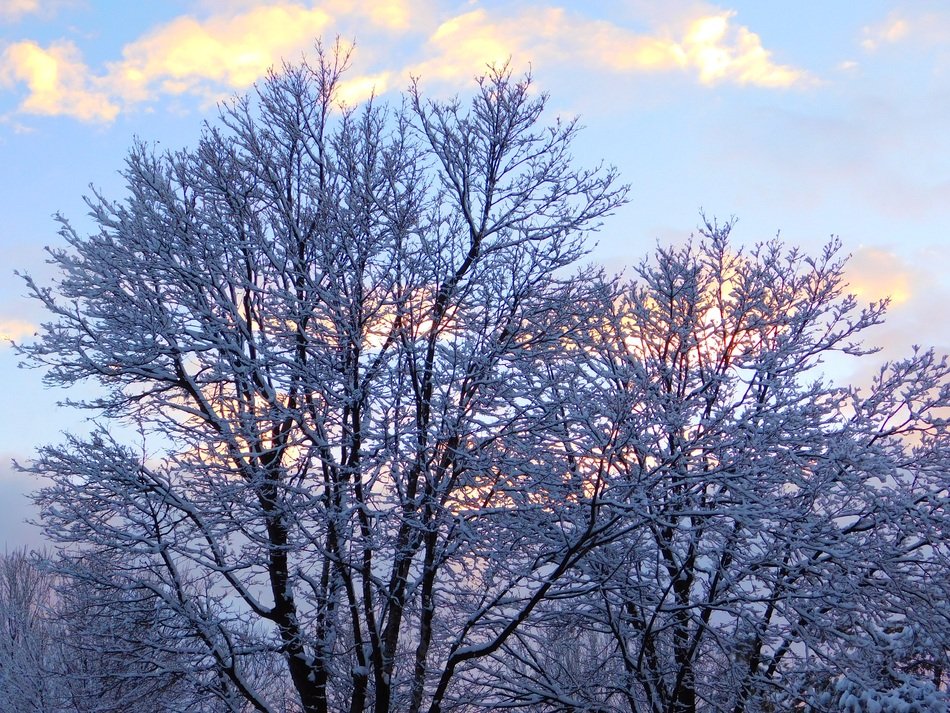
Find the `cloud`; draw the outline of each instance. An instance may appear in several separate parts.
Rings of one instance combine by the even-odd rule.
[[[428,0],[394,0],[385,4],[368,0],[325,0],[312,6],[289,1],[264,4],[243,2],[219,0],[218,13],[201,18],[185,14],[153,29],[123,47],[120,59],[106,63],[103,72],[90,71],[74,43],[62,41],[43,47],[30,40],[9,45],[0,58],[0,84],[7,87],[25,85],[28,92],[18,108],[21,113],[70,116],[87,121],[111,121],[122,110],[165,96],[191,95],[210,100],[246,88],[283,60],[294,62],[311,47],[313,39],[348,26],[382,30],[377,46],[391,49],[404,32],[429,35],[422,48],[422,58],[397,71],[395,62],[363,76],[350,77],[342,93],[350,103],[388,89],[394,76],[412,73],[433,79],[465,79],[483,71],[488,63],[501,63],[512,57],[547,65],[574,64],[580,71],[620,73],[687,72],[704,85],[730,84],[780,89],[809,83],[813,79],[802,70],[775,62],[757,34],[734,22],[732,11],[698,15],[652,33],[639,33],[611,22],[593,19],[555,7],[536,7],[497,15],[478,9],[452,17],[439,24]]]
[[[711,86],[723,83],[770,88],[784,88],[812,83],[813,79],[806,71],[774,62],[757,34],[732,22],[733,12],[703,15],[681,24],[676,31],[662,30],[653,34],[637,33],[611,22],[589,19],[558,8],[535,8],[514,16],[492,17],[482,8],[454,17],[441,24],[429,38],[430,58],[413,66],[411,72],[427,77],[453,79],[484,70],[487,64],[503,62],[510,57],[524,57],[538,63],[557,64],[572,63],[583,69],[621,73],[690,72],[702,84]]]
[[[182,16],[125,46],[122,60],[110,65],[107,81],[115,93],[127,102],[145,101],[155,95],[154,85],[159,84],[162,94],[208,93],[210,86],[244,89],[263,76],[270,67],[280,64],[283,57],[292,60],[309,47],[314,37],[320,36],[330,23],[331,17],[321,9],[307,9],[297,5],[261,6],[233,17],[213,17],[203,22],[189,16]]]
[[[908,4],[900,11],[893,11],[878,23],[868,25],[861,28],[859,44],[866,53],[872,54],[892,46],[900,46],[902,56],[912,55],[916,53],[937,51],[943,59],[942,64],[946,66],[947,38],[950,33],[950,16],[945,3],[918,3]]]
[[[39,16],[44,20],[52,17],[62,6],[74,4],[76,0],[0,0],[0,23],[16,23],[28,16]]]
[[[86,121],[96,120],[111,121],[119,111],[119,107],[102,86],[103,82],[90,74],[89,70],[82,60],[79,50],[71,42],[55,42],[46,49],[31,41],[22,41],[7,46],[0,57],[0,86],[12,87],[19,83],[26,84],[30,94],[19,104],[19,110],[24,113],[44,115],[68,115]]]
[[[698,71],[700,82],[710,85],[725,82],[771,88],[783,88],[812,83],[813,79],[804,71],[790,66],[777,64],[772,61],[770,52],[764,48],[759,36],[744,26],[731,27],[731,19],[735,13],[726,12],[701,18],[692,22],[678,48],[686,56],[685,64]]]
[[[5,21],[15,21],[26,15],[39,12],[41,8],[39,0],[0,0],[0,20]]]
[[[0,341],[14,340],[16,341],[33,336],[39,329],[36,325],[20,319],[0,319]]]
[[[892,299],[884,324],[869,330],[864,337],[865,345],[881,349],[879,353],[873,357],[847,361],[851,371],[847,382],[867,388],[871,383],[883,362],[900,360],[910,356],[914,344],[926,348],[933,347],[938,355],[950,354],[950,313],[944,307],[950,300],[950,280],[939,270],[945,261],[945,247],[936,245],[906,256],[885,247],[863,247],[856,251],[846,267],[846,276],[850,283],[849,291],[856,293],[863,300],[875,300],[888,296]]]
[[[0,86],[25,85],[29,92],[18,108],[21,113],[70,116],[85,121],[112,121],[120,110],[167,95],[194,95],[213,100],[233,91],[247,88],[284,60],[295,62],[312,47],[313,41],[328,31],[339,17],[398,33],[411,29],[415,5],[405,0],[377,4],[368,0],[330,0],[312,7],[290,2],[252,6],[199,19],[190,15],[179,16],[123,46],[121,59],[106,64],[104,73],[92,73],[74,44],[62,41],[43,47],[30,40],[9,45],[0,57]],[[390,72],[378,72],[370,76],[350,78],[341,89],[341,97],[352,103],[387,88]]]
[[[894,306],[908,302],[913,296],[912,285],[916,283],[911,270],[894,252],[878,247],[862,247],[854,252],[846,267],[846,271],[850,292],[865,301],[878,301],[889,298]]]
[[[349,79],[344,78],[338,85],[336,96],[337,100],[343,104],[353,106],[367,100],[373,96],[380,95],[389,89],[392,83],[393,73],[387,71],[371,75],[360,76]]]
[[[189,4],[193,12],[201,15],[225,17],[241,15],[268,6],[294,7],[304,9],[319,9],[336,19],[356,18],[362,33],[370,26],[397,31],[411,31],[427,25],[427,20],[437,14],[434,0],[265,0],[192,0]]]
[[[945,352],[950,348],[950,314],[943,308],[950,298],[950,281],[939,269],[945,258],[945,248],[934,245],[909,256],[881,246],[864,246],[855,251],[846,267],[846,278],[849,283],[848,291],[855,294],[863,301],[874,301],[889,297],[891,301],[885,324],[869,333],[870,343],[883,348],[885,357],[892,359],[907,354],[912,344],[932,345]]]
[[[343,16],[355,16],[376,26],[392,30],[404,31],[413,29],[416,23],[423,22],[425,17],[434,15],[434,11],[427,2],[416,0],[388,0],[381,2],[374,0],[328,0],[321,5],[334,15]]]
[[[891,14],[884,22],[862,28],[862,39],[860,43],[863,48],[868,51],[874,51],[883,45],[896,43],[904,39],[908,36],[910,29],[909,21],[899,16]]]

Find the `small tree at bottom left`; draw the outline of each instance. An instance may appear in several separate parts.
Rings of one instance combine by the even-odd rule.
[[[243,710],[223,681],[195,660],[196,643],[181,635],[181,627],[167,617],[147,587],[122,585],[120,565],[79,580],[56,573],[56,561],[38,553],[17,550],[0,556],[0,700],[3,709],[23,713],[171,713],[179,712],[212,713]],[[267,679],[268,663],[261,659],[259,677]],[[160,642],[162,656],[155,656],[156,642]],[[152,653],[148,658],[142,655],[148,648]]]

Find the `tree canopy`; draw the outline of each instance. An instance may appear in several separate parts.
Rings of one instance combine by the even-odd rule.
[[[861,306],[847,293],[839,244],[812,258],[773,241],[742,250],[730,241],[731,224],[708,223],[684,247],[659,248],[629,283],[581,264],[590,233],[627,198],[612,168],[578,169],[571,152],[577,121],[545,121],[545,96],[504,68],[488,72],[468,102],[429,100],[414,83],[398,106],[339,107],[335,99],[346,58],[321,53],[316,61],[276,71],[251,94],[225,104],[194,149],[164,152],[136,143],[123,170],[128,195],[118,202],[96,193],[87,201],[98,231],[84,236],[60,218],[65,247],[49,251],[60,277],[49,287],[24,278],[51,316],[38,340],[18,349],[57,388],[93,379],[100,395],[75,405],[95,412],[103,424],[90,435],[43,448],[27,469],[52,481],[36,495],[47,535],[62,548],[53,566],[87,613],[76,629],[88,641],[109,641],[103,622],[136,628],[134,672],[174,671],[181,710],[282,711],[642,711],[879,710],[897,700],[942,706],[950,628],[948,620],[948,364],[927,350],[885,367],[864,390],[832,385],[815,368],[833,351],[867,358],[861,332],[882,320],[885,304]]]

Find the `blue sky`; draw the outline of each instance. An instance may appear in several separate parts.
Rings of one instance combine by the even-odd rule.
[[[530,66],[539,89],[550,92],[552,114],[581,115],[586,129],[575,148],[579,163],[613,162],[632,188],[632,202],[606,224],[592,257],[617,270],[638,260],[656,244],[684,240],[699,222],[699,214],[739,218],[734,235],[747,244],[776,236],[812,252],[836,234],[853,256],[848,275],[853,291],[866,300],[892,296],[891,319],[871,336],[886,358],[898,357],[916,343],[950,349],[950,126],[950,6],[942,2],[737,2],[718,4],[700,1],[484,2],[333,0],[322,2],[211,0],[134,3],[88,0],[0,0],[0,270],[0,336],[20,340],[32,335],[43,316],[26,299],[13,269],[47,277],[43,246],[59,244],[51,214],[61,211],[81,228],[88,227],[82,197],[91,183],[113,197],[122,197],[117,171],[134,136],[172,148],[192,144],[218,100],[249,88],[271,65],[307,53],[316,38],[357,40],[347,96],[356,102],[372,91],[391,99],[417,74],[428,92],[444,95],[464,91],[487,63],[510,59],[517,70]],[[32,486],[8,465],[69,428],[82,427],[81,416],[54,406],[64,395],[44,389],[38,372],[18,370],[11,348],[0,344],[0,546],[12,547],[39,540],[21,521],[28,511],[22,494]],[[843,378],[866,379],[869,366],[839,365]]]

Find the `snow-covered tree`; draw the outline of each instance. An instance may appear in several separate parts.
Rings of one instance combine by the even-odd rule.
[[[628,514],[625,535],[595,550],[560,585],[589,593],[556,606],[545,605],[546,622],[521,632],[505,654],[522,677],[500,694],[498,705],[520,703],[541,710],[614,710],[659,712],[807,710],[935,710],[946,705],[947,666],[950,653],[948,503],[950,492],[950,366],[931,351],[916,351],[908,359],[884,366],[872,383],[862,389],[836,387],[817,367],[834,352],[867,358],[861,333],[882,320],[885,304],[860,308],[848,294],[837,242],[814,258],[771,241],[746,252],[729,243],[730,225],[706,224],[699,239],[681,248],[661,248],[605,313],[593,350],[586,352],[571,387],[577,395],[574,442],[589,443],[585,472],[604,483],[602,501]],[[585,641],[589,655],[579,659],[562,642]]]
[[[123,713],[134,711],[162,713],[222,713],[228,709],[218,703],[220,697],[204,690],[217,682],[202,680],[201,671],[190,664],[187,647],[161,619],[163,611],[154,605],[154,596],[106,586],[96,590],[91,582],[59,577],[51,571],[49,555],[19,551],[0,556],[0,710],[27,713]],[[142,650],[141,642],[151,643],[161,639],[162,652]]]
[[[344,56],[338,53],[271,75],[251,96],[228,103],[194,150],[164,153],[135,145],[124,170],[129,196],[118,203],[97,194],[87,202],[99,232],[83,236],[61,220],[66,248],[49,251],[61,277],[49,288],[25,278],[30,291],[53,315],[37,343],[20,347],[29,363],[45,367],[48,384],[60,387],[91,379],[105,387],[101,396],[80,404],[109,422],[133,424],[138,435],[124,446],[109,428],[44,449],[28,468],[53,480],[37,497],[48,536],[74,552],[63,572],[147,605],[163,623],[140,646],[143,667],[160,666],[169,645],[186,642],[192,667],[221,677],[220,700],[260,711],[439,711],[471,698],[463,675],[504,645],[577,562],[616,531],[617,521],[599,519],[597,493],[570,476],[572,455],[564,446],[563,364],[592,328],[601,281],[594,271],[570,276],[589,232],[624,199],[611,171],[574,169],[569,147],[578,127],[573,121],[541,124],[545,98],[502,69],[482,78],[469,104],[426,100],[414,85],[396,110],[372,102],[359,110],[335,110]],[[282,687],[260,673],[275,656],[287,666]]]
[[[54,605],[48,610],[48,626],[55,643],[51,650],[51,664],[42,675],[58,692],[56,704],[43,709],[47,713],[221,713],[244,710],[241,700],[220,677],[186,621],[181,623],[148,586],[140,586],[116,574],[123,569],[123,563],[98,560],[81,569],[67,559],[65,571],[83,575],[56,578]],[[46,557],[41,566],[45,569],[56,567],[57,561]]]
[[[55,637],[48,612],[53,601],[53,578],[35,567],[30,555],[26,551],[18,550],[0,555],[0,698],[9,709],[31,713],[45,713],[52,710],[59,693],[55,682],[47,674],[55,664]]]
[[[66,247],[49,253],[60,275],[50,287],[25,279],[51,316],[38,341],[19,350],[56,387],[95,380],[101,395],[81,403],[105,424],[89,436],[42,449],[29,469],[53,481],[36,496],[47,532],[64,552],[55,565],[87,605],[72,608],[87,651],[110,651],[140,688],[185,686],[207,710],[303,711],[663,711],[883,710],[942,705],[950,646],[948,532],[950,367],[929,350],[888,366],[864,389],[836,386],[817,369],[830,353],[868,359],[861,334],[882,320],[885,304],[861,307],[848,294],[837,243],[812,258],[773,241],[744,251],[729,243],[730,225],[710,224],[686,247],[660,249],[626,287],[578,264],[589,232],[625,198],[612,171],[575,169],[570,152],[575,122],[541,123],[545,98],[504,70],[488,72],[468,102],[427,100],[414,84],[399,107],[338,108],[335,99],[346,60],[339,52],[270,76],[252,95],[227,104],[193,150],[162,153],[136,144],[125,165],[128,197],[117,202],[96,194],[88,202],[98,231],[84,236],[61,220]],[[93,684],[129,691],[105,674]]]

